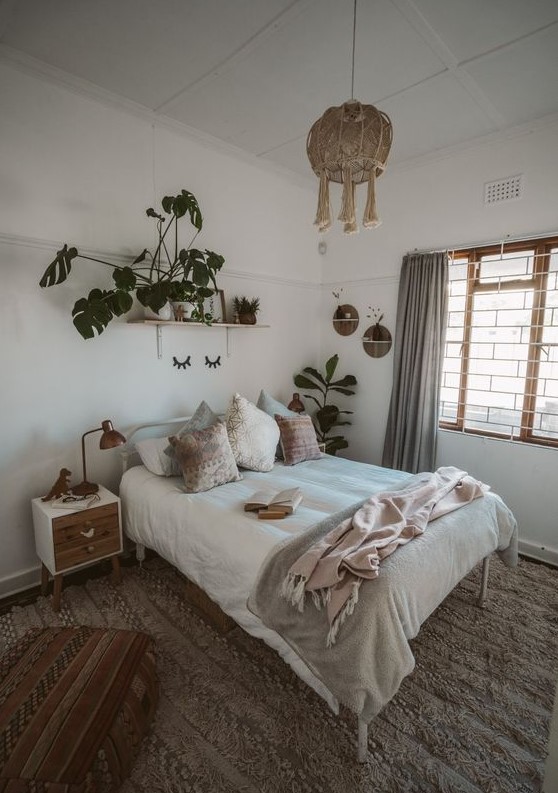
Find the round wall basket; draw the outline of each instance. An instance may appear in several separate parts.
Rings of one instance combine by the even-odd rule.
[[[343,304],[338,307],[335,312],[332,320],[333,326],[337,333],[343,336],[348,336],[355,332],[359,323],[359,315],[357,309],[353,306],[349,304]]]
[[[392,344],[392,339],[390,331],[383,325],[376,324],[370,326],[365,332],[362,341],[364,351],[370,356],[374,358],[379,358],[384,356],[390,351]]]

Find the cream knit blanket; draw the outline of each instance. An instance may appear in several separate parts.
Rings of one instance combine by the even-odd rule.
[[[428,523],[465,505],[484,494],[489,487],[453,467],[444,467],[402,490],[379,493],[367,500],[356,512],[311,546],[290,568],[283,582],[281,595],[303,612],[307,593],[311,593],[314,604],[318,609],[325,605],[330,629],[326,640],[328,648],[334,644],[340,627],[353,612],[358,599],[362,579],[375,579],[379,573],[380,562],[400,547],[424,532]]]

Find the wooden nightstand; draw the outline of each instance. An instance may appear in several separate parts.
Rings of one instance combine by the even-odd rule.
[[[100,485],[98,494],[101,499],[89,508],[75,511],[51,507],[50,502],[44,502],[39,498],[33,499],[32,504],[36,551],[42,563],[41,592],[46,596],[48,589],[49,574],[54,576],[53,610],[59,611],[63,574],[70,572],[105,558],[111,557],[114,583],[120,582],[120,565],[118,556],[122,551],[122,540],[120,499],[105,488]]]

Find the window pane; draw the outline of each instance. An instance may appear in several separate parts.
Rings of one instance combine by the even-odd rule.
[[[502,256],[498,255],[484,256],[481,258],[480,271],[480,282],[488,282],[497,280],[506,281],[520,277],[528,277],[532,275],[533,271],[533,250],[527,250],[523,252],[505,253]]]

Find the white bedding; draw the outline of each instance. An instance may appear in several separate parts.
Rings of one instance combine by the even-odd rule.
[[[273,647],[304,681],[320,694],[337,713],[337,701],[280,636],[267,628],[247,608],[246,603],[261,564],[271,548],[289,536],[301,532],[331,514],[382,490],[400,486],[410,475],[405,473],[325,455],[321,459],[290,466],[277,463],[269,474],[243,471],[243,480],[226,484],[203,493],[187,494],[182,491],[182,478],[155,476],[143,466],[132,467],[123,475],[120,488],[124,526],[127,535],[133,540],[154,550],[202,588],[213,600],[245,630]],[[261,521],[253,513],[245,513],[242,506],[256,490],[276,490],[299,485],[303,491],[303,501],[293,516],[277,521]]]
[[[247,601],[262,563],[270,551],[280,542],[307,529],[330,515],[383,490],[398,489],[411,475],[406,473],[325,455],[320,459],[288,467],[278,462],[270,473],[243,472],[243,479],[197,494],[183,493],[181,478],[167,478],[151,474],[144,466],[131,467],[122,478],[120,491],[125,532],[131,539],[154,550],[202,588],[242,628],[274,648],[302,679],[322,696],[337,713],[338,701],[291,648],[277,633],[267,628],[247,607]],[[511,557],[518,552],[516,533],[512,539],[513,518],[496,494],[489,493],[481,501],[486,501],[486,514],[481,505],[475,508],[475,524],[466,543],[466,553],[453,554],[452,569],[446,574],[453,579],[446,593],[483,557],[500,547],[509,549]],[[303,501],[294,515],[278,521],[261,521],[254,514],[244,512],[243,505],[257,489],[273,491],[298,485],[303,491]],[[408,636],[415,636],[421,623],[441,599],[432,597],[425,612],[410,620]],[[498,523],[493,516],[497,507],[510,515],[506,537],[499,537]],[[450,517],[467,529],[466,508]],[[487,515],[485,529],[477,511]]]

